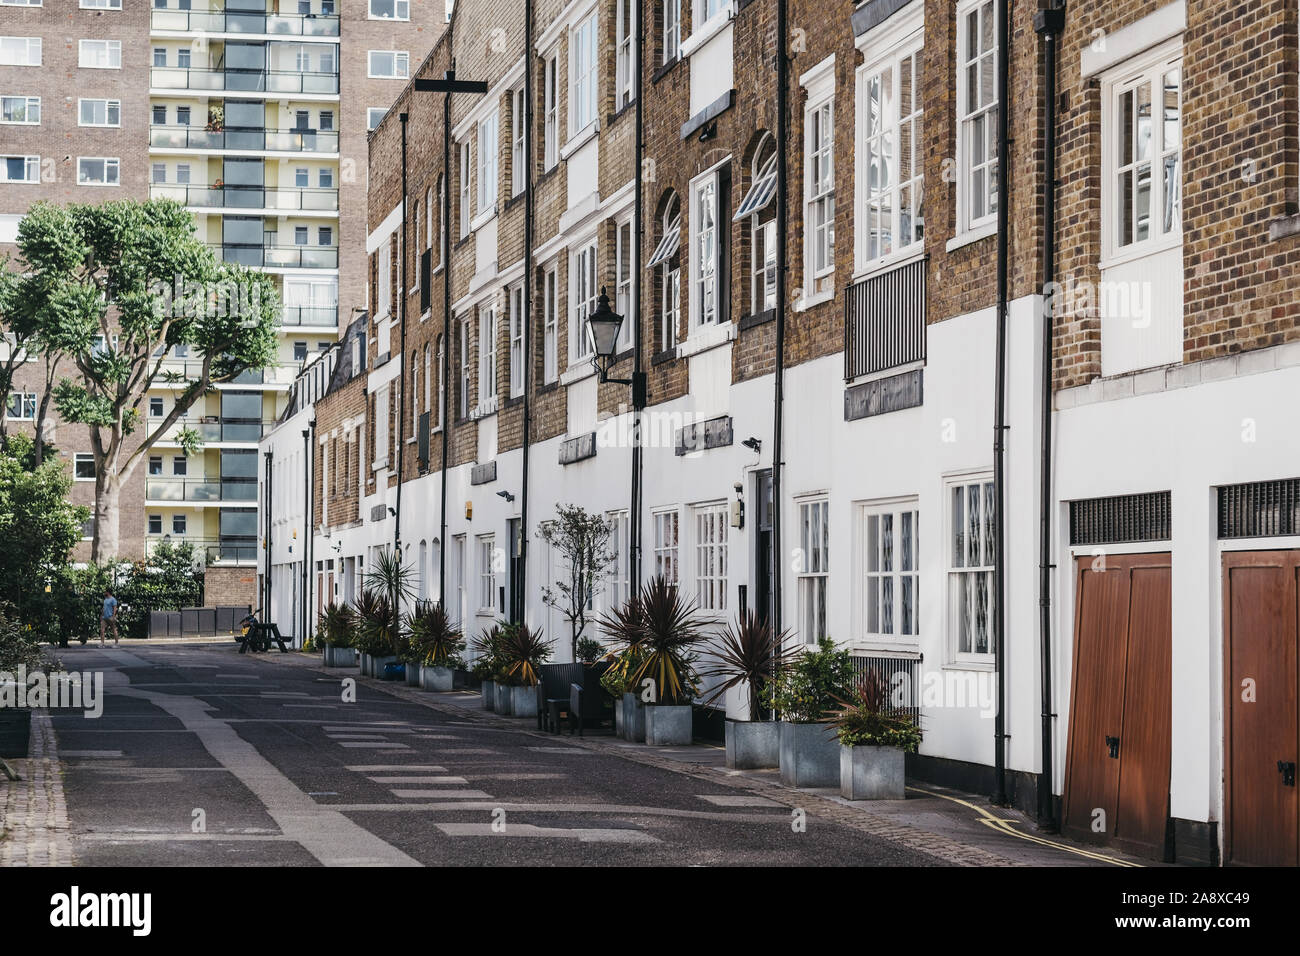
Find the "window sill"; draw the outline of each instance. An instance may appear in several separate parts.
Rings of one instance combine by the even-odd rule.
[[[1174,236],[1163,237],[1158,240],[1147,240],[1139,244],[1132,244],[1120,252],[1114,252],[1099,259],[1098,268],[1103,271],[1128,264],[1165,253],[1183,247],[1182,234],[1180,232]]]
[[[993,655],[989,654],[990,660],[986,662],[982,661],[950,661],[942,665],[941,669],[947,671],[995,672],[996,668],[996,664],[992,659]]]
[[[997,226],[995,222],[966,231],[955,236],[947,242],[945,247],[946,251],[950,252],[997,234]]]
[[[887,257],[871,261],[862,266],[854,273],[851,284],[856,284],[862,281],[887,273],[925,258],[924,243],[922,242]]]
[[[654,354],[651,359],[651,366],[657,366],[675,360],[677,357],[676,347],[674,346]]]
[[[650,77],[652,85],[657,83],[671,72],[679,63],[684,62],[680,54],[669,61],[660,66]]]
[[[635,99],[633,98],[627,103],[613,113],[607,114],[604,125],[609,126],[622,117],[632,111],[635,106]]]
[[[558,379],[557,381],[544,382],[535,388],[535,394],[539,396],[556,391],[559,387]]]
[[[775,308],[771,308],[761,312],[750,314],[741,318],[739,324],[739,331],[743,332],[775,320],[776,314]]]
[[[496,218],[497,214],[496,202],[494,200],[490,208],[481,212],[470,221],[470,235],[476,232]]]
[[[798,300],[793,307],[795,312],[804,312],[833,299],[835,294],[833,288]]]
[[[501,404],[501,408],[512,408],[521,405],[524,397],[522,393],[517,395],[512,395]]]
[[[1272,220],[1269,224],[1269,241],[1278,241],[1288,237],[1300,235],[1300,214],[1294,214],[1289,216],[1282,217]]]
[[[526,196],[527,190],[526,188],[508,198],[504,204],[503,211],[508,211],[517,205]]]
[[[695,29],[690,36],[681,41],[679,48],[679,57],[685,59],[705,45],[719,33],[730,23],[735,14],[734,3],[729,4]]]
[[[682,358],[701,353],[726,344],[732,341],[735,336],[735,325],[729,322],[703,327],[699,327],[684,341],[678,344],[676,351],[677,357]]]
[[[589,359],[581,359],[576,363],[571,365],[560,375],[559,384],[567,387],[584,380],[597,374],[596,370],[591,364]]]
[[[483,418],[489,417],[497,412],[498,408],[498,399],[495,397],[480,403],[470,412],[468,419],[476,421]]]
[[[588,142],[598,135],[600,124],[598,120],[592,120],[587,126],[573,134],[559,151],[559,159],[567,162],[571,156]]]

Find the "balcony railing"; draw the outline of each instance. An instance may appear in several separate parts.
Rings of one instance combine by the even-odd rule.
[[[167,148],[337,153],[339,149],[338,131],[332,130],[297,129],[234,129],[210,130],[202,126],[169,124],[150,126],[150,146],[157,148]]]
[[[926,359],[926,283],[927,259],[920,259],[887,272],[864,278],[845,289],[845,380]]]
[[[146,484],[146,500],[172,502],[248,502],[257,500],[258,487],[256,478],[246,479],[208,480],[202,479],[147,479]]]
[[[275,426],[275,421],[250,422],[230,421],[215,421],[200,419],[182,418],[169,427],[161,440],[174,440],[181,431],[188,429],[197,432],[201,440],[206,443],[221,442],[257,442],[264,434]],[[151,423],[150,429],[151,433],[157,430],[158,423]]]
[[[151,18],[151,27],[155,31],[262,34],[282,36],[339,37],[339,19],[337,15],[262,13],[241,11],[237,12],[170,10],[153,10]]]
[[[156,67],[151,69],[151,88],[203,91],[259,92],[337,95],[339,91],[339,78],[337,73],[323,73],[233,68],[217,69]]]
[[[189,207],[239,209],[251,209],[264,208],[289,211],[337,211],[339,207],[338,190],[330,189],[241,185],[180,185],[156,184],[151,187],[151,197],[174,199]]]
[[[256,538],[243,537],[219,539],[197,537],[181,534],[151,534],[146,537],[146,549],[150,551],[165,540],[172,545],[189,544],[194,545],[197,553],[205,559],[205,564],[215,562],[257,563],[259,546]]]
[[[299,370],[299,365],[295,363],[290,365],[280,366],[271,366],[264,369],[250,369],[240,374],[226,384],[235,385],[292,384]],[[202,361],[197,359],[169,359],[163,363],[159,377],[155,383],[161,387],[171,383],[181,384],[199,378],[202,373]]]
[[[338,307],[300,307],[286,306],[283,311],[282,326],[316,326],[332,328],[337,328],[338,322]]]
[[[338,269],[338,247],[297,245],[281,246],[264,246],[252,244],[225,243],[220,246],[223,261],[254,267],[265,267],[303,269],[319,268],[324,269]]]

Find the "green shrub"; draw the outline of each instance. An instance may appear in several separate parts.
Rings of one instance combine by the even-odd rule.
[[[841,706],[832,712],[829,721],[835,729],[842,745],[849,746],[881,746],[898,747],[907,752],[916,752],[922,737],[921,731],[912,715],[889,705],[887,688],[882,678],[874,672],[865,676],[859,683],[851,700],[839,702]]]
[[[845,650],[838,650],[830,638],[823,637],[815,650],[806,647],[795,657],[789,668],[776,683],[768,685],[764,695],[767,705],[776,709],[781,719],[796,723],[809,723],[821,721],[840,703],[854,693],[854,677],[850,653]]]

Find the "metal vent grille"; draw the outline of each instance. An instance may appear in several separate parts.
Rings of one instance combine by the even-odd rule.
[[[1169,491],[1070,501],[1070,536],[1072,545],[1093,545],[1166,540],[1170,538],[1170,522],[1171,496]]]
[[[877,675],[883,682],[890,695],[890,702],[919,723],[921,715],[921,661],[919,657],[886,657],[854,654],[851,659],[855,682],[862,680],[870,673]]]
[[[1300,534],[1300,478],[1222,486],[1218,490],[1218,538],[1259,537]]]

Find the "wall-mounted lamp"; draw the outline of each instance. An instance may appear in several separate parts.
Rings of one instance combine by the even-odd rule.
[[[503,498],[508,503],[513,503],[515,499],[515,495],[506,489],[501,491],[497,492],[497,496]]]
[[[752,451],[756,454],[761,454],[761,449],[762,443],[759,438],[751,436],[743,441],[741,444]]]

